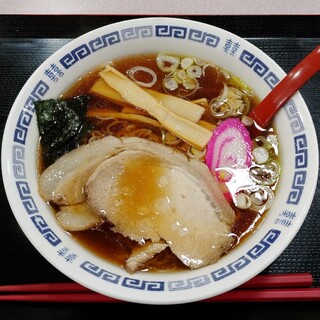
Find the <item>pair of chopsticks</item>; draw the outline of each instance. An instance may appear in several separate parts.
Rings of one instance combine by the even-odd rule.
[[[204,302],[266,302],[311,301],[320,301],[320,288],[311,288],[313,281],[311,273],[290,273],[288,274],[264,275],[259,275],[250,280],[237,288],[217,296],[201,301]],[[89,302],[93,303],[106,302],[125,302],[113,298],[96,293],[77,283],[69,282],[71,283],[51,283],[35,284],[13,285],[0,286],[0,301],[15,301],[38,302],[65,302],[69,303],[78,302]]]

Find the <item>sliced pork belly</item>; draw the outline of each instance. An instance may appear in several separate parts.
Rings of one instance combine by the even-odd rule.
[[[172,252],[186,265],[192,269],[202,267],[216,262],[229,247],[232,241],[231,228],[235,218],[233,210],[225,199],[219,187],[205,164],[198,160],[190,160],[180,152],[165,146],[139,138],[127,138],[122,140],[122,146],[115,155],[109,157],[100,164],[89,178],[85,188],[88,206],[94,212],[105,217],[114,224],[114,230],[144,245],[145,240],[150,240],[154,243],[164,242],[170,247]]]
[[[126,269],[129,273],[133,273],[136,271],[148,261],[154,257],[154,256],[162,251],[168,247],[169,246],[165,243],[153,243],[151,242],[135,249],[127,260],[126,263]]]
[[[64,230],[69,231],[79,231],[86,230],[101,224],[102,220],[101,217],[94,213],[90,210],[85,202],[79,204],[67,206],[61,206],[56,214],[56,218],[58,223]]]
[[[85,201],[84,187],[87,180],[98,164],[102,162],[106,157],[115,152],[116,148],[121,145],[121,141],[114,137],[110,136],[103,139],[92,142],[86,145],[83,145],[62,156],[54,163],[50,166],[40,175],[38,183],[39,194],[45,201],[54,203],[58,205],[71,205],[80,203]]]
[[[39,178],[39,191],[44,200],[62,206],[58,215],[58,223],[67,230],[84,230],[98,223],[102,216],[114,224],[114,231],[127,236],[141,244],[141,255],[130,261],[127,270],[133,270],[141,261],[141,256],[150,257],[163,247],[163,243],[169,246],[172,252],[186,265],[194,269],[213,263],[228,249],[232,241],[231,228],[235,218],[234,212],[224,197],[216,181],[205,164],[198,160],[190,159],[175,149],[140,138],[117,138],[109,136],[76,149],[63,156],[41,174]],[[152,244],[162,244],[151,248],[144,246],[146,240],[151,240]]]

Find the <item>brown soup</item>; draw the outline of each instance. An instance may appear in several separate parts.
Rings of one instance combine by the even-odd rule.
[[[90,95],[88,111],[88,116],[94,127],[84,143],[108,135],[119,137],[137,136],[160,143],[164,143],[164,139],[171,141],[170,145],[187,154],[190,146],[182,140],[178,141],[162,128],[154,125],[120,116],[118,115],[130,113],[130,107],[111,101],[91,92],[90,89],[98,78],[99,67],[78,80],[61,98],[65,98],[83,94]],[[198,79],[196,90],[182,87],[178,89],[165,88],[163,84],[169,73],[161,71],[156,62],[156,54],[141,56],[132,56],[113,61],[111,65],[121,72],[127,75],[132,68],[138,66],[151,69],[155,72],[157,79],[151,89],[161,92],[173,94],[201,104],[218,100],[225,85],[235,88],[235,95],[239,90],[242,95],[245,110],[239,113],[239,118],[246,114],[258,101],[257,97],[241,80],[214,66],[208,65],[205,72]],[[92,252],[120,266],[124,266],[126,260],[137,243],[125,237],[110,230],[110,225],[106,222],[96,227],[85,231],[70,232],[71,236]],[[257,226],[261,221],[263,216],[267,210],[253,210],[249,208],[239,208],[231,201],[232,206],[236,214],[236,220],[231,231],[237,240],[235,245],[241,243]],[[149,271],[181,270],[187,269],[177,257],[171,253],[170,248],[157,255],[144,266],[144,270]],[[201,119],[207,123],[217,126],[224,117],[216,117],[209,106],[205,106],[206,110]],[[134,79],[143,83],[150,83],[153,79],[150,73],[141,68],[135,71]],[[271,145],[271,157],[278,162],[277,148]],[[269,134],[276,135],[271,126],[268,130],[260,133],[265,139]],[[132,108],[133,113],[150,117],[145,111]],[[275,193],[277,180],[268,187]],[[254,144],[259,145],[264,142],[258,137]],[[225,106],[215,109],[222,114]],[[204,62],[198,63],[203,69]],[[253,162],[253,166],[261,167]]]

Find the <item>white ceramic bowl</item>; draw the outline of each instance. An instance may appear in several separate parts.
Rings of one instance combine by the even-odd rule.
[[[318,167],[318,146],[314,126],[306,105],[300,94],[296,93],[278,114],[274,122],[279,132],[280,155],[282,171],[275,201],[263,222],[244,244],[238,247],[214,264],[197,270],[173,273],[149,273],[143,272],[130,275],[125,270],[94,255],[76,242],[58,226],[52,214],[37,192],[36,154],[38,141],[38,133],[33,102],[41,99],[56,98],[78,78],[95,67],[120,56],[150,52],[164,52],[173,53],[183,56],[196,56],[226,69],[243,79],[254,91],[262,99],[286,73],[269,57],[258,48],[236,35],[216,27],[184,19],[156,17],[152,18],[134,19],[109,25],[92,31],[70,42],[47,59],[33,74],[24,86],[15,101],[6,124],[2,149],[2,171],[5,188],[12,210],[20,226],[28,238],[41,254],[54,266],[71,279],[99,293],[125,301],[149,304],[177,304],[197,301],[218,295],[237,287],[264,270],[281,254],[296,234],[307,215],[315,192]]]

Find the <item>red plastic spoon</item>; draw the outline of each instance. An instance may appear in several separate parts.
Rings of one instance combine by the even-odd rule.
[[[271,91],[259,104],[250,111],[248,115],[252,118],[259,127],[266,128],[272,119],[279,110],[301,86],[317,72],[320,70],[320,46],[318,46],[284,77]]]

